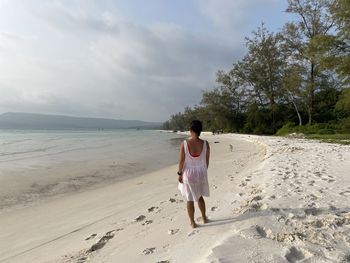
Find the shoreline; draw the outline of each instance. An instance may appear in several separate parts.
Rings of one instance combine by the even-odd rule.
[[[186,237],[191,231],[188,226],[184,202],[177,189],[177,164],[140,177],[131,179],[104,187],[83,192],[57,199],[44,201],[38,205],[7,213],[0,217],[0,226],[7,225],[6,232],[0,233],[0,240],[7,240],[1,243],[0,251],[7,251],[0,257],[0,262],[21,262],[25,261],[40,262],[75,262],[80,258],[84,258],[87,250],[110,231],[114,231],[120,238],[109,241],[118,240],[118,258],[122,261],[137,262],[164,257],[170,252],[166,245],[154,244],[158,251],[146,256],[143,252],[154,242],[163,242],[164,238],[170,242],[178,243],[181,238]],[[220,190],[219,186],[224,182],[219,174],[215,174],[214,170],[225,168],[225,171],[231,163],[234,153],[230,151],[229,144],[232,140],[228,140],[214,136],[208,138],[211,144],[213,156],[209,170],[209,177],[212,173],[210,185],[211,194],[215,197]],[[242,151],[242,153],[236,162],[248,163],[251,150],[255,150],[255,146],[251,143],[235,141]],[[92,262],[100,262],[99,256],[102,250],[97,253],[87,253]],[[208,211],[215,206],[215,199],[207,198]],[[139,222],[134,220],[143,215],[147,218]],[[237,173],[241,170],[243,166],[237,167]],[[108,245],[103,248],[107,254]],[[22,222],[21,218],[28,219]],[[111,263],[115,261],[112,256]],[[97,235],[89,239],[93,234]],[[249,150],[244,150],[249,146]]]
[[[316,262],[339,262],[348,256],[350,242],[350,178],[345,172],[350,170],[350,147],[287,138],[232,134],[214,135],[202,134],[211,143],[212,157],[209,169],[209,180],[211,195],[206,201],[209,223],[192,230],[189,225],[184,201],[177,190],[176,164],[137,178],[54,200],[49,200],[39,205],[19,210],[0,218],[0,226],[7,226],[0,236],[0,251],[7,251],[0,256],[0,262],[89,262],[217,262],[221,260],[229,262],[295,262],[299,260],[319,260]],[[199,216],[197,208],[195,218]]]

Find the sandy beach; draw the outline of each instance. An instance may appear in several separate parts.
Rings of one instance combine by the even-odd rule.
[[[199,228],[191,229],[187,216],[185,204],[177,189],[177,166],[173,165],[144,175],[98,188],[43,201],[31,206],[2,213],[0,219],[0,263],[34,262],[38,263],[71,262],[258,262],[350,262],[350,146],[345,146],[300,139],[229,134],[213,136],[207,133],[202,137],[210,142],[212,156],[209,169],[209,179],[211,195],[206,201],[209,223],[202,225],[199,219]],[[196,209],[196,218],[200,214]]]

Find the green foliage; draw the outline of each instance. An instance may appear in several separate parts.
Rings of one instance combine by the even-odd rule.
[[[297,19],[285,24],[282,31],[275,33],[271,32],[263,25],[246,38],[246,45],[247,51],[241,60],[235,62],[231,69],[218,71],[216,77],[216,88],[204,91],[199,106],[185,108],[183,112],[172,115],[170,119],[164,123],[164,129],[181,130],[187,130],[191,120],[196,119],[202,120],[205,130],[217,130],[261,134],[272,134],[285,135],[291,133],[302,133],[308,136],[333,136],[350,133],[350,17],[350,0],[288,0],[288,7],[286,11],[296,15]]]
[[[291,122],[289,122],[284,125],[277,131],[276,135],[280,136],[284,136],[292,133],[295,133],[297,129],[298,128],[295,128],[300,126],[295,126],[295,124]]]
[[[339,97],[340,91],[330,85],[331,86],[326,86],[319,91],[319,92],[315,94],[314,103],[314,107],[315,111],[313,119],[317,122],[329,122],[337,119],[337,111],[335,111],[335,108]]]
[[[350,133],[350,117],[346,118],[345,118],[340,121],[341,131],[342,129],[343,133]]]
[[[348,88],[343,90],[339,97],[339,99],[336,103],[335,108],[337,111],[341,112],[343,116],[350,116],[350,88]]]
[[[328,76],[324,74],[321,61],[326,48],[320,50],[320,46],[315,44],[320,42],[315,39],[319,39],[328,34],[333,27],[334,23],[330,13],[330,8],[332,5],[332,0],[288,0],[288,5],[286,12],[294,14],[298,17],[296,21],[286,23],[283,29],[284,46],[286,54],[288,54],[289,60],[299,67],[304,69],[300,73],[302,84],[298,90],[299,94],[301,92],[301,96],[303,103],[307,110],[308,118],[308,123],[310,124],[314,121],[313,116],[316,111],[314,107],[314,97],[320,85]]]
[[[288,122],[290,123],[285,124],[282,128],[277,131],[276,135],[281,136],[283,136],[294,133],[301,133],[307,135],[320,135],[341,134],[350,134],[350,118],[338,123],[320,123],[312,125],[297,126],[293,123]]]
[[[314,139],[319,140],[323,142],[329,143],[333,143],[346,145],[350,145],[350,134],[325,134],[327,135],[321,134],[313,134],[315,135],[310,135],[306,137],[309,139]]]

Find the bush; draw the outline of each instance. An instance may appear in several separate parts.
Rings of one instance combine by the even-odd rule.
[[[282,136],[295,132],[296,128],[297,128],[294,123],[288,122],[288,123],[282,126],[282,128],[281,128],[277,131],[276,135],[281,136]]]
[[[342,130],[347,131],[347,133],[350,133],[350,117],[344,119],[340,122],[340,126]]]
[[[325,134],[335,134],[335,131],[332,129],[322,129],[318,131],[318,134],[324,135]]]
[[[350,118],[349,118],[345,120],[340,124],[330,123],[320,123],[312,125],[296,126],[292,123],[288,123],[283,126],[282,128],[277,131],[276,135],[281,136],[287,135],[293,133],[302,133],[306,135],[323,134],[327,134],[346,133],[350,133]]]

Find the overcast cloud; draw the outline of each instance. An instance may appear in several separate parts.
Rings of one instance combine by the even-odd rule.
[[[215,85],[215,72],[219,69],[226,69],[244,54],[244,37],[263,21],[273,30],[280,28],[285,20],[283,12],[286,6],[285,0],[186,0],[173,1],[155,0],[145,1],[59,0],[46,1],[34,0],[22,1],[16,0],[0,1],[0,112],[15,111],[126,119],[136,119],[152,121],[164,121],[172,114],[199,103],[202,90],[209,89]]]

